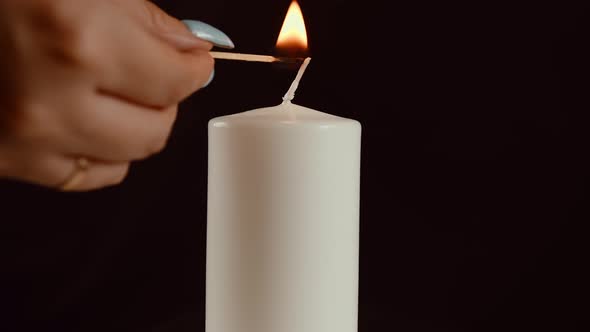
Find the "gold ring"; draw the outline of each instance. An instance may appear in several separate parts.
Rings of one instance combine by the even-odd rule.
[[[68,177],[63,182],[58,188],[63,191],[68,191],[73,189],[80,183],[84,176],[86,171],[89,169],[90,163],[88,159],[81,157],[75,160],[74,169]]]

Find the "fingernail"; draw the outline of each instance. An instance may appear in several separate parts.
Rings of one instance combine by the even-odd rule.
[[[215,75],[215,70],[213,69],[210,75],[208,80],[207,81],[202,87],[203,88],[207,87],[212,81]]]
[[[171,33],[162,33],[161,36],[167,41],[177,48],[182,51],[189,50],[200,47],[205,47],[203,44],[207,43],[204,40],[197,38],[193,35],[189,34],[188,36]]]
[[[203,39],[210,42],[218,47],[227,48],[231,49],[235,47],[232,41],[225,33],[214,27],[206,23],[196,20],[181,20],[193,34],[199,38]]]

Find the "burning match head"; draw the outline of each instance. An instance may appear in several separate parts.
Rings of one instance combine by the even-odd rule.
[[[296,64],[300,65],[305,59],[305,57],[276,57],[277,61],[277,62],[285,64]]]
[[[298,69],[303,62],[304,62],[305,58],[301,57],[276,57],[277,61],[273,62],[273,67],[283,70],[293,70]]]

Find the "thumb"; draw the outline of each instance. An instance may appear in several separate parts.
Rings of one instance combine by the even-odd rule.
[[[154,4],[148,1],[144,1],[148,16],[149,21],[148,23],[156,34],[174,47],[182,51],[187,51],[197,49],[209,50],[213,47],[211,43],[195,36],[182,22],[168,14]]]

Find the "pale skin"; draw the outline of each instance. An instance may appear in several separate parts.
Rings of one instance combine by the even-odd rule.
[[[9,178],[58,189],[73,171],[79,157],[90,160],[89,166],[74,188],[68,190],[81,191],[92,190],[120,183],[126,176],[131,162],[143,159],[161,151],[165,146],[176,117],[178,104],[205,84],[213,70],[213,60],[209,53],[212,45],[193,36],[180,21],[169,16],[152,4],[143,0],[0,0],[0,178]]]

